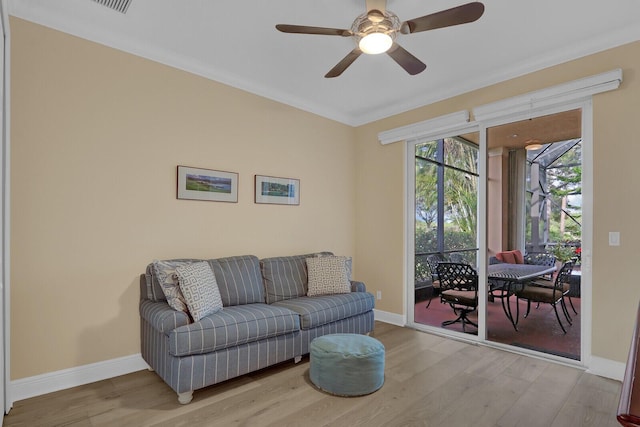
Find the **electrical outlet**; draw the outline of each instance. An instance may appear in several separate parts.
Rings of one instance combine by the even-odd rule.
[[[377,291],[376,294],[376,298],[377,300],[381,300],[382,299],[382,295],[381,291]]]
[[[620,232],[609,232],[609,246],[620,246]]]

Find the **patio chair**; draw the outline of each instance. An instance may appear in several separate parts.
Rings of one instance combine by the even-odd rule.
[[[488,302],[494,302],[496,298],[501,299],[505,298],[509,296],[507,289],[505,280],[500,280],[488,279]],[[501,259],[496,256],[490,256],[488,260],[489,265],[504,263],[507,261],[500,260],[504,259],[501,254]]]
[[[449,258],[450,262],[459,263],[464,263],[466,262],[463,254],[459,252],[452,252],[451,254],[450,252]]]
[[[537,286],[533,284],[526,284],[522,289],[515,292],[517,299],[527,300],[527,311],[524,316],[525,318],[529,315],[530,311],[531,302],[546,303],[552,305],[557,319],[563,332],[566,334],[566,330],[561,320],[557,310],[559,304],[567,321],[571,326],[572,322],[564,301],[564,296],[569,292],[570,288],[568,285],[571,273],[574,264],[570,261],[564,264],[556,276],[552,287]]]
[[[468,314],[476,310],[478,303],[478,276],[476,271],[468,264],[462,263],[440,262],[437,267],[438,276],[440,281],[440,297],[442,302],[450,305],[457,317],[456,319],[442,322],[442,327],[461,322],[464,333],[467,324],[473,325],[477,328],[479,326],[468,318]]]
[[[554,266],[557,258],[553,255],[548,253],[536,253],[534,254],[529,254],[525,256],[525,263],[529,264]],[[550,274],[549,277],[543,277],[530,283],[532,285],[550,288],[554,286],[554,274]],[[578,314],[571,299],[570,290],[570,284],[568,280],[563,286],[565,291],[565,295],[567,298],[574,314]]]
[[[437,267],[440,262],[444,261],[444,258],[438,254],[427,255],[427,263],[429,267],[431,273],[431,277],[433,289],[433,295],[439,294],[440,290],[440,283],[437,270]],[[429,301],[426,307],[427,308],[430,306],[432,298]]]
[[[524,263],[527,264],[547,266],[554,266],[556,262],[556,257],[552,254],[544,252],[533,252],[531,253],[527,253],[524,257]],[[552,279],[553,281],[553,273],[551,273],[543,277],[545,279],[550,282],[550,285],[553,286]]]

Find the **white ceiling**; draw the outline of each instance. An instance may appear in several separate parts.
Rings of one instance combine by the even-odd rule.
[[[387,55],[362,56],[339,77],[326,80],[323,76],[355,46],[350,38],[279,33],[275,28],[277,23],[349,28],[355,17],[365,11],[365,0],[133,0],[126,14],[114,11],[91,0],[8,0],[9,14],[188,71],[349,125],[356,126],[592,53],[640,39],[640,0],[483,0],[486,13],[475,23],[407,35],[399,35],[396,41],[427,64],[427,70],[416,76],[410,76]],[[388,0],[388,8],[404,21],[463,4],[471,0]]]

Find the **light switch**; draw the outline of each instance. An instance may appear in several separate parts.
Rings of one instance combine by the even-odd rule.
[[[620,246],[620,232],[609,232],[609,245],[612,246]]]

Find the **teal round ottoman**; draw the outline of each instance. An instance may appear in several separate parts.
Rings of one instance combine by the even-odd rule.
[[[356,334],[331,334],[314,339],[310,345],[310,379],[314,385],[322,390],[335,395],[344,396],[358,396],[372,393],[379,389],[384,382],[385,348],[379,341],[369,336]]]

